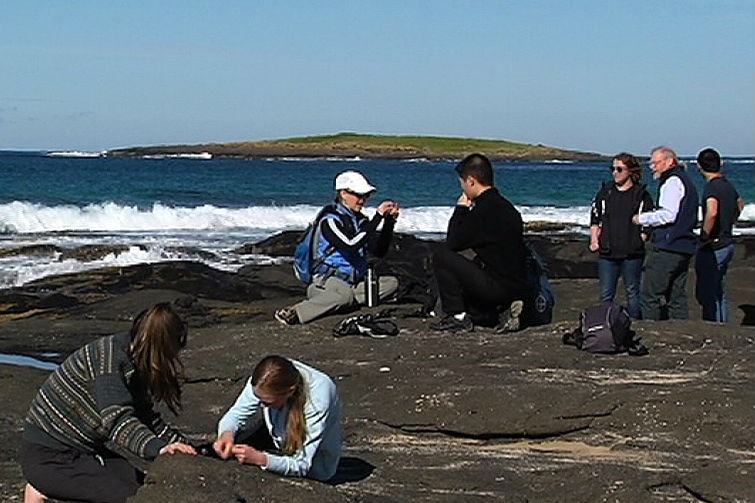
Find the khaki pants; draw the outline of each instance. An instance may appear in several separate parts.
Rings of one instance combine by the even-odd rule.
[[[314,281],[307,287],[307,299],[294,306],[301,323],[306,323],[331,312],[336,312],[341,309],[349,307],[355,304],[365,304],[364,281],[352,286],[340,278],[330,277],[323,281],[323,277],[315,277]],[[379,297],[381,301],[393,295],[398,288],[398,281],[396,277],[390,276],[382,276],[378,278]]]

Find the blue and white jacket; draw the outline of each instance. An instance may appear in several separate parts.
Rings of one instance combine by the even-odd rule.
[[[383,216],[376,212],[372,219],[368,219],[364,214],[354,212],[344,205],[337,202],[321,219],[315,237],[316,259],[319,263],[313,272],[315,276],[326,277],[337,276],[353,286],[365,277],[368,264],[368,256],[373,255],[379,257],[386,255],[393,233],[395,218]],[[383,226],[381,231],[376,230],[382,221]]]

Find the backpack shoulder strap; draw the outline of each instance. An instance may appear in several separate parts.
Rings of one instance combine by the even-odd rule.
[[[335,247],[330,243],[321,256],[316,256],[317,248],[317,241],[319,238],[321,232],[320,225],[325,218],[329,215],[335,215],[343,222],[343,214],[338,209],[337,205],[331,203],[331,204],[324,206],[317,215],[313,223],[313,228],[311,236],[310,252],[312,255],[312,270],[315,271],[319,266],[323,264],[326,258],[335,252]]]

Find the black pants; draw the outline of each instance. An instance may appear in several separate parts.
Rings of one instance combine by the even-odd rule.
[[[457,314],[463,312],[485,312],[494,311],[500,306],[507,308],[511,302],[521,297],[521,282],[499,278],[474,261],[468,259],[460,254],[446,248],[442,248],[433,255],[433,268],[443,312],[447,314]]]
[[[24,440],[21,449],[21,464],[24,477],[36,489],[49,498],[79,502],[104,503],[124,503],[127,498],[135,494],[143,482],[143,474],[123,458],[111,453],[99,456],[74,449],[58,450]]]

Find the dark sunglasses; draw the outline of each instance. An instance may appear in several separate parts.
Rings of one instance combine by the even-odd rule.
[[[370,197],[371,193],[361,194],[354,192],[355,191],[346,190],[347,193],[358,198],[367,199]]]
[[[622,167],[618,166],[620,167],[611,167],[610,170],[612,172],[616,172],[621,173],[627,168]]]

